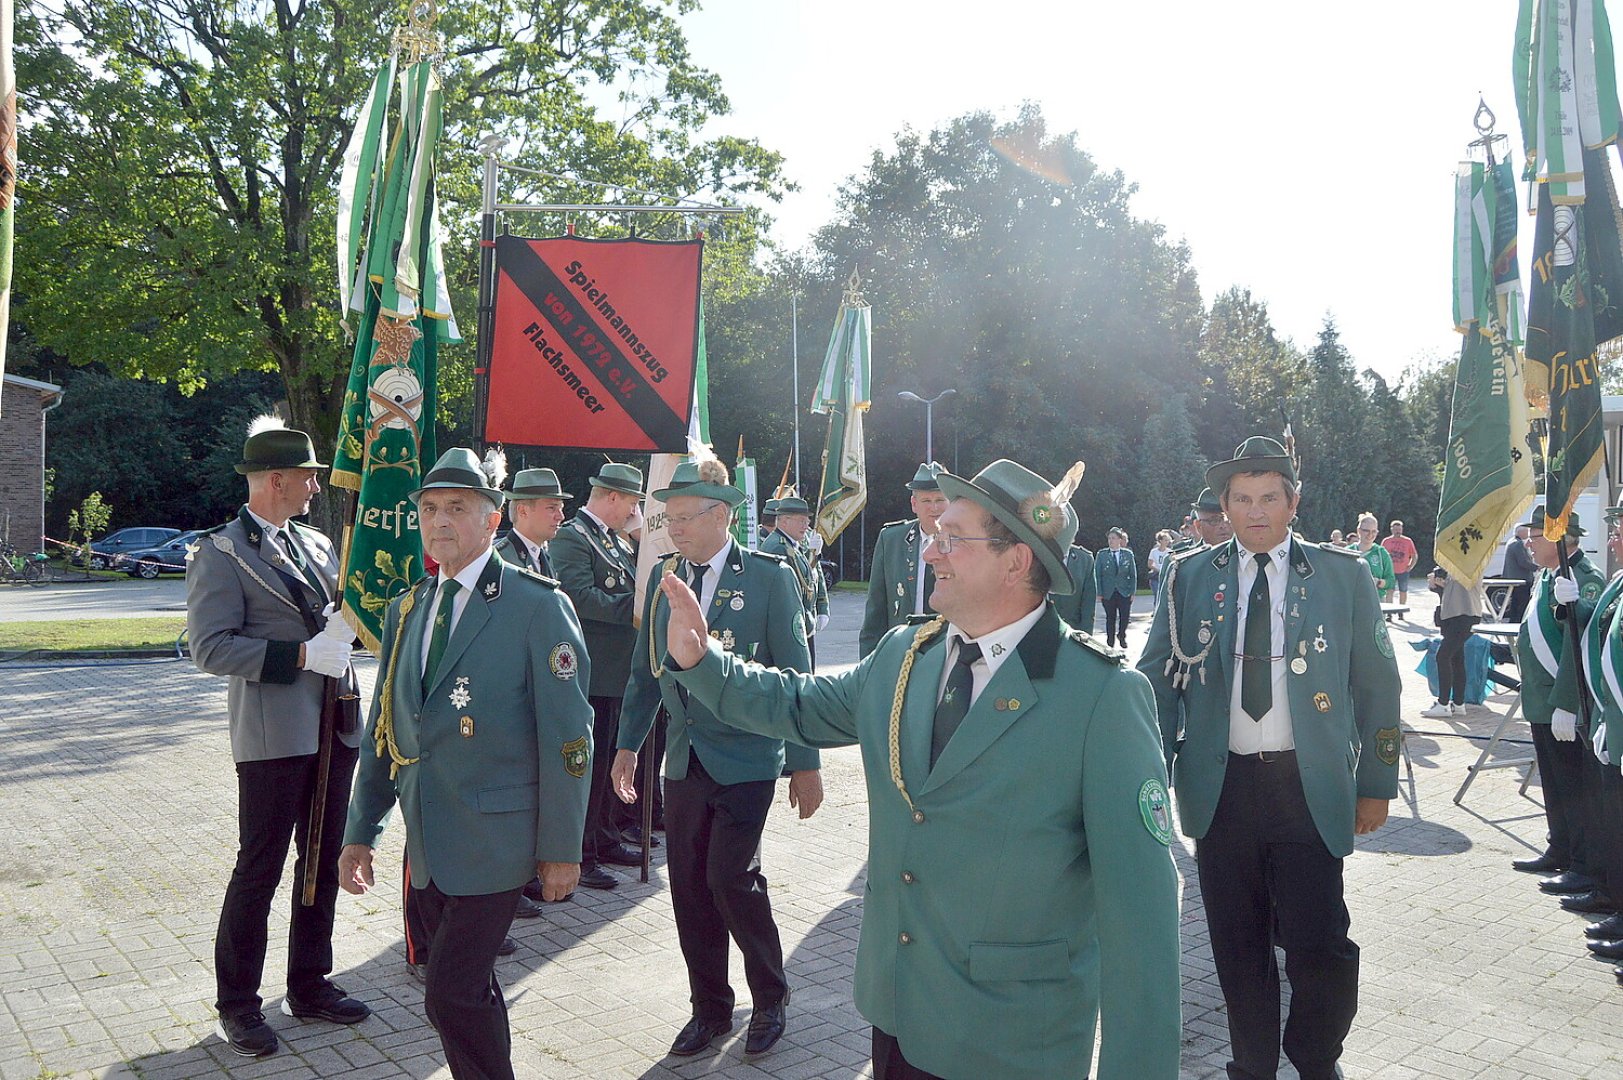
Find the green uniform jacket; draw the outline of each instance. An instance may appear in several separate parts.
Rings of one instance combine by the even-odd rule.
[[[774,529],[761,544],[759,550],[783,558],[795,573],[805,615],[808,637],[815,632],[816,615],[829,613],[828,600],[826,586],[820,568],[799,545],[782,532]]]
[[[1050,599],[1062,620],[1070,626],[1091,634],[1095,627],[1097,599],[1093,556],[1084,546],[1072,545],[1068,551],[1064,561],[1074,589],[1070,595],[1050,595]]]
[[[1584,599],[1585,588],[1581,586],[1577,608],[1580,627],[1582,678],[1589,703],[1591,725],[1609,721],[1617,712],[1618,707],[1607,687],[1602,665],[1602,648],[1623,596],[1623,572],[1619,572],[1601,589],[1593,600]],[[1579,707],[1579,670],[1574,658],[1580,654],[1569,648],[1563,651],[1551,699],[1553,708],[1563,708],[1582,716]]]
[[[869,1022],[897,1038],[910,1064],[950,1080],[1052,1080],[1087,1076],[1098,1021],[1103,1031],[1098,1080],[1170,1080],[1178,1075],[1181,1037],[1177,879],[1169,852],[1171,824],[1152,698],[1144,680],[1083,635],[1069,635],[1050,606],[978,696],[932,770],[928,756],[944,665],[946,633],[938,633],[916,654],[899,714],[899,768],[912,804],[892,780],[889,721],[904,659],[922,627],[897,630],[856,667],[837,675],[803,676],[744,663],[715,648],[677,680],[733,725],[818,746],[861,745],[869,801],[869,860],[854,986],[857,1007]]]
[[[1397,794],[1401,681],[1372,579],[1356,552],[1292,540],[1286,588],[1285,652],[1292,662],[1303,658],[1307,670],[1286,675],[1293,738],[1307,804],[1330,854],[1342,858],[1353,850],[1356,797],[1390,799]],[[1216,809],[1227,767],[1239,602],[1236,593],[1240,560],[1249,554],[1233,539],[1220,546],[1195,550],[1168,562],[1176,571],[1157,606],[1139,667],[1154,687],[1165,750],[1172,769],[1184,834],[1197,839],[1206,835]],[[1205,630],[1211,639],[1205,660],[1194,667],[1187,687],[1174,688],[1169,610],[1176,606],[1178,639],[1184,656],[1195,656],[1208,646],[1199,637]]]
[[[433,685],[425,692],[422,679],[424,622],[437,607],[437,577],[425,579],[391,603],[385,620],[378,680],[350,804],[343,842],[376,847],[390,810],[398,799],[405,823],[411,879],[420,889],[431,881],[448,895],[482,895],[519,888],[535,875],[537,862],[579,863],[588,794],[593,714],[584,691],[589,662],[572,605],[552,582],[492,556],[452,632]],[[390,778],[391,755],[374,753],[383,689],[391,672],[395,740],[402,757],[418,759]],[[401,609],[407,596],[413,604],[400,631]]]
[[[1357,552],[1365,561],[1368,566],[1378,594],[1383,598],[1396,586],[1396,575],[1390,555],[1378,542],[1366,552]]]
[[[864,620],[859,636],[859,657],[865,657],[873,652],[881,637],[891,628],[904,624],[913,613],[917,590],[932,578],[920,556],[920,523],[917,519],[887,523],[880,529],[869,571],[869,585]],[[923,612],[933,613],[926,596]]]
[[[619,725],[617,748],[637,751],[647,736],[662,703],[670,715],[664,776],[675,781],[687,776],[690,746],[698,755],[707,773],[721,785],[776,779],[784,772],[820,769],[820,754],[806,746],[744,732],[721,723],[700,701],[684,700],[671,671],[656,677],[653,656],[663,667],[669,606],[658,584],[667,564],[686,574],[686,563],[677,556],[662,557],[650,580],[644,616],[637,634]],[[707,616],[712,636],[739,655],[794,670],[808,671],[811,665],[798,586],[794,573],[781,557],[745,550],[729,539],[730,549]]]
[[[549,552],[549,544],[545,543],[539,545],[540,560],[535,562],[530,558],[528,545],[512,531],[494,543],[493,549],[504,561],[531,571],[543,577],[554,578]]]
[[[1531,724],[1550,724],[1553,710],[1558,707],[1577,712],[1575,669],[1565,672],[1565,685],[1558,694],[1557,685],[1564,668],[1571,668],[1567,655],[1572,635],[1563,620],[1552,620],[1556,628],[1547,657],[1556,674],[1539,658],[1543,648],[1536,648],[1531,634],[1538,632],[1534,625],[1541,609],[1551,613],[1557,610],[1552,591],[1554,571],[1544,569],[1536,581],[1517,639],[1517,666],[1522,683],[1521,698],[1524,715]],[[1606,580],[1585,553],[1579,552],[1571,565],[1581,594],[1576,605],[1580,629],[1589,620]]]
[[[1095,571],[1098,596],[1107,599],[1115,595],[1132,596],[1136,593],[1137,585],[1136,561],[1131,550],[1124,545],[1120,550],[1120,560],[1113,553],[1113,549],[1107,547],[1099,549],[1095,557]]]
[[[633,622],[637,555],[629,541],[582,513],[563,524],[549,546],[552,565],[562,588],[574,604],[581,623],[592,664],[592,677],[588,692],[593,696],[617,698],[623,696],[630,670],[635,634]]]

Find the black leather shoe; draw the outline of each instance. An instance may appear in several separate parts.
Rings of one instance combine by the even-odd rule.
[[[583,887],[600,890],[607,890],[615,888],[620,883],[619,879],[599,866],[582,867],[579,880],[579,884]]]
[[[235,1054],[247,1057],[265,1056],[274,1053],[278,1048],[279,1043],[276,1035],[266,1023],[263,1013],[255,1011],[221,1016],[217,1019],[216,1032]]]
[[[1618,966],[1613,969],[1614,975],[1620,985],[1623,985],[1623,966]]]
[[[713,1023],[695,1016],[681,1031],[671,1046],[670,1054],[676,1056],[693,1056],[708,1047],[714,1040],[731,1032],[733,1026],[730,1020],[720,1023]]]
[[[498,956],[507,956],[511,955],[517,951],[518,946],[515,940],[509,936],[504,936],[503,942],[496,951]]]
[[[1547,853],[1533,858],[1528,858],[1513,860],[1512,865],[1514,870],[1527,873],[1542,874],[1553,874],[1559,872],[1565,868]]]
[[[357,1000],[347,996],[343,990],[330,983],[325,983],[314,991],[298,994],[289,990],[282,1001],[281,1010],[287,1016],[303,1019],[319,1019],[341,1024],[356,1024],[371,1015],[369,1007]]]
[[[1592,940],[1587,943],[1589,951],[1597,957],[1613,961],[1623,960],[1623,940]]]
[[[533,901],[541,902],[544,898],[543,887],[538,877],[534,877],[522,887],[522,896]]]
[[[521,894],[514,915],[515,919],[531,919],[539,917],[542,913],[543,909],[541,905],[533,900]]]
[[[621,834],[625,844],[635,849],[640,848],[642,841],[642,831],[640,826],[635,826],[622,830]],[[662,846],[662,841],[656,836],[651,837],[650,847],[656,849]]]
[[[1608,895],[1597,890],[1565,896],[1560,902],[1560,906],[1566,911],[1583,914],[1612,915],[1618,910],[1615,902]]]
[[[776,1005],[766,1008],[758,1008],[753,1011],[748,1025],[745,1052],[750,1055],[759,1055],[771,1049],[784,1033],[786,1024],[786,1009],[789,999],[788,991]]]
[[[426,985],[427,973],[427,962],[413,963],[408,962],[406,966],[410,975],[419,983]]]
[[[1587,938],[1602,940],[1623,940],[1623,914],[1616,914],[1597,922],[1587,925],[1584,932]]]
[[[1568,870],[1553,876],[1542,879],[1538,886],[1541,891],[1554,895],[1572,895],[1591,891],[1596,883],[1587,875]]]
[[[598,855],[599,862],[631,867],[640,867],[642,863],[642,856],[640,851],[634,850],[623,844],[618,844],[605,850],[599,850]]]

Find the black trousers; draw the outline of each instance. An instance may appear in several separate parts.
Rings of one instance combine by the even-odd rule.
[[[1439,684],[1438,701],[1462,705],[1466,704],[1466,677],[1465,648],[1477,619],[1472,616],[1455,616],[1440,621],[1442,640],[1436,655]]]
[[[1116,594],[1100,598],[1105,614],[1107,644],[1117,644],[1125,646],[1125,635],[1128,625],[1133,597]]]
[[[743,953],[745,977],[756,1009],[774,1007],[787,993],[780,937],[772,915],[766,880],[760,869],[760,840],[777,785],[769,780],[723,785],[712,779],[691,749],[687,777],[666,784],[667,866],[680,945],[688,971],[693,1015],[715,1023],[729,1023],[736,999],[728,979],[729,934]]]
[[[331,942],[337,891],[337,865],[353,774],[359,751],[333,741],[313,906],[300,904],[307,857],[308,812],[315,787],[317,754],[237,763],[239,849],[223,903],[215,942],[216,1008],[222,1016],[260,1011],[263,1003],[259,993],[267,953],[269,912],[281,879],[290,840],[296,844],[286,984],[294,994],[310,994],[323,985],[333,966]]]
[[[1564,742],[1556,740],[1551,732],[1551,724],[1530,724],[1548,826],[1548,855],[1566,869],[1580,873],[1590,873],[1582,810],[1582,777],[1584,756],[1593,756],[1582,741]]]
[[[616,798],[606,800],[611,823],[618,830],[641,827],[643,793],[648,793],[652,800],[653,817],[656,827],[664,820],[663,765],[665,759],[668,724],[668,714],[660,707],[649,737],[655,741],[652,774],[645,770],[643,758],[639,752],[634,783],[638,794],[638,801],[628,804]]]
[[[935,1074],[929,1073],[914,1066],[906,1060],[902,1053],[897,1039],[877,1027],[872,1027],[872,1054],[875,1071],[875,1080],[942,1080]]]
[[[513,918],[521,889],[474,896],[449,896],[431,882],[424,889],[413,889],[429,940],[425,1012],[440,1037],[450,1071],[457,1080],[513,1080],[510,1033],[505,1002],[494,973],[497,951]]]
[[[426,926],[418,894],[411,884],[409,854],[408,850],[402,852],[402,908],[404,937],[408,963],[415,965],[427,963],[431,937]]]
[[[1327,1080],[1332,1077],[1357,1008],[1359,949],[1348,937],[1350,919],[1343,897],[1342,860],[1330,853],[1316,829],[1306,802],[1294,752],[1267,756],[1229,754],[1223,789],[1210,829],[1196,844],[1197,865],[1216,969],[1227,1007],[1232,1059],[1227,1069],[1232,1080],[1271,1080],[1276,1076],[1281,1046],[1279,974],[1273,946],[1283,947],[1293,1000],[1283,1033],[1283,1049],[1304,1080]]]
[[[611,812],[618,799],[610,797],[610,778],[616,745],[622,698],[592,695],[588,698],[594,714],[593,729],[593,756],[586,821],[583,839],[582,869],[599,865],[599,851],[609,849],[622,842],[620,828]]]
[[[1583,854],[1586,870],[1596,880],[1599,890],[1614,899],[1623,894],[1614,890],[1619,882],[1620,868],[1616,866],[1613,856],[1615,845],[1610,831],[1616,819],[1607,805],[1618,789],[1611,779],[1623,777],[1616,767],[1603,766],[1593,753],[1589,732],[1580,724],[1577,744],[1580,749],[1580,780],[1581,806],[1579,813],[1582,822]]]
[[[1600,875],[1608,895],[1616,902],[1623,903],[1623,775],[1616,765],[1602,766],[1597,762],[1600,780],[1599,828],[1591,830],[1595,860],[1600,864]]]
[[[1531,583],[1525,583],[1513,587],[1511,591],[1511,597],[1505,613],[1505,621],[1510,622],[1521,622],[1531,595]]]

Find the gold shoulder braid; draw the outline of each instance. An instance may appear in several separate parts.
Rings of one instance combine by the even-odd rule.
[[[651,673],[657,681],[667,673],[665,667],[659,663],[655,641],[654,627],[649,625],[649,660]],[[651,575],[649,585],[649,601],[647,609],[647,618],[651,619],[658,601],[656,590],[661,586]],[[660,568],[659,577],[661,583],[664,577],[674,573],[679,559],[678,555],[670,555]]]
[[[900,750],[900,721],[906,691],[912,666],[922,646],[945,629],[947,622],[943,615],[937,617],[919,628],[902,662],[893,699],[888,732],[890,775],[894,784],[911,809],[913,804],[902,777]]]
[[[1215,635],[1205,643],[1200,652],[1194,655],[1185,654],[1181,648],[1175,593],[1175,580],[1181,559],[1171,559],[1169,563],[1167,578],[1162,586],[1168,615],[1168,629],[1171,653],[1164,667],[1163,675],[1171,675],[1172,689],[1186,688],[1190,682],[1192,668],[1199,664],[1201,682],[1205,683],[1204,663],[1215,640]]]
[[[396,779],[400,766],[417,763],[418,758],[404,758],[399,751],[394,737],[393,710],[393,688],[407,617],[413,608],[416,600],[415,590],[409,590],[402,601],[397,624],[397,630],[391,649],[390,663],[382,687],[379,692],[381,696],[379,714],[375,729],[376,755],[382,757],[386,750],[391,760],[390,771],[390,781]]]

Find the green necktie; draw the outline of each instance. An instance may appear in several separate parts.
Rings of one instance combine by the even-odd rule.
[[[967,714],[970,707],[973,687],[971,665],[982,656],[981,645],[970,642],[961,642],[955,664],[948,676],[945,690],[934,716],[930,758],[930,764],[933,768],[939,756]]]
[[[1241,699],[1242,708],[1253,720],[1260,721],[1272,707],[1271,636],[1271,603],[1267,570],[1270,560],[1269,553],[1256,554],[1256,579],[1248,596],[1243,648]]]
[[[434,683],[438,667],[446,648],[450,634],[455,595],[463,588],[455,578],[446,580],[441,589],[441,598],[436,611],[424,673],[423,686],[425,695]]]

